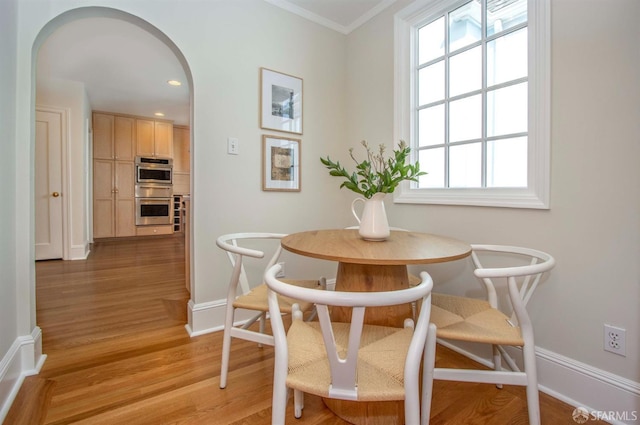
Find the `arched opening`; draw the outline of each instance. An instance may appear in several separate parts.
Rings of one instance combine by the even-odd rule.
[[[193,130],[193,81],[190,69],[185,57],[175,43],[159,29],[141,18],[119,10],[102,7],[87,7],[68,11],[57,16],[45,25],[36,38],[32,50],[32,62],[34,66],[32,74],[32,88],[37,86],[37,77],[35,69],[38,60],[38,53],[47,40],[65,25],[75,23],[83,20],[105,18],[132,25],[144,31],[158,40],[172,52],[183,71],[185,79],[182,83],[187,86],[189,99],[187,127]],[[65,234],[66,241],[65,256],[74,249],[80,250],[76,258],[82,257],[83,246],[78,247],[78,233],[83,234],[80,238],[82,244],[91,240],[91,202],[91,191],[86,189],[91,187],[91,172],[87,173],[86,162],[91,160],[89,154],[80,159],[85,161],[85,168],[81,170],[80,165],[74,172],[69,173],[69,164],[65,165],[63,172],[67,174],[63,177],[64,192],[72,193],[76,191],[76,198],[84,198],[81,206],[67,204],[64,223],[66,227]],[[72,234],[72,220],[68,217],[73,216],[76,221],[79,216],[79,209],[83,215],[83,223],[80,230],[76,229],[76,234]],[[32,99],[33,120],[36,121],[36,99]],[[73,179],[84,178],[82,185],[72,185]],[[190,131],[188,145],[193,146],[193,131]],[[83,142],[88,145],[91,139],[86,133]],[[69,153],[74,149],[70,145],[66,157],[70,157]],[[190,276],[188,268],[185,275]],[[79,191],[77,186],[85,188]],[[35,168],[35,163],[30,166]],[[36,303],[32,303],[33,309]],[[31,316],[35,316],[35,310]],[[90,152],[88,146],[86,151]]]

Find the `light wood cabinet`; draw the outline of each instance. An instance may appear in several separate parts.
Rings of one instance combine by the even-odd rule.
[[[156,226],[139,226],[136,231],[137,236],[142,236],[163,235],[169,235],[173,233],[173,229],[172,225],[160,225]]]
[[[135,149],[134,143],[135,137],[135,118],[95,112],[93,117],[93,220],[94,238],[135,236],[135,210],[134,183],[135,171],[134,167]]]
[[[186,195],[190,194],[190,136],[188,127],[174,126],[173,135],[174,172],[173,180],[174,194],[181,195]]]
[[[155,155],[158,157],[173,158],[173,124],[168,122],[164,122],[156,121],[154,124],[155,148]]]
[[[125,117],[102,113],[93,113],[93,155],[94,159],[113,159],[127,161],[133,161],[135,153],[133,141],[134,141],[135,120],[129,117]]]
[[[174,126],[173,129],[173,160],[174,172],[183,173],[190,173],[190,136],[188,127]]]
[[[134,143],[135,131],[135,119],[127,117],[115,116],[114,123],[114,147],[115,159],[119,161],[134,161],[135,157],[135,147]]]
[[[169,158],[173,158],[173,124],[168,122],[140,119],[136,119],[136,152],[137,156],[154,157]]]
[[[99,159],[94,159],[94,177],[93,181],[94,201],[94,217],[93,221],[94,233],[94,238],[134,236],[136,234],[135,219],[134,174],[134,163],[129,161],[119,161]]]
[[[114,129],[115,117],[112,115],[97,113],[93,113],[93,159],[113,159],[114,155]]]
[[[115,237],[115,222],[114,218],[115,200],[114,186],[113,183],[115,174],[114,165],[114,161],[108,160],[95,159],[93,163],[93,228],[94,238]]]

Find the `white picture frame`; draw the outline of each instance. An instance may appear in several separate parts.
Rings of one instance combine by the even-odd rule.
[[[298,134],[303,134],[303,80],[300,78],[265,68],[260,68],[260,75],[261,99],[260,128]]]

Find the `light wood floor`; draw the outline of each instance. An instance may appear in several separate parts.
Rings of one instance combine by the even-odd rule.
[[[184,239],[172,237],[96,243],[87,261],[46,261],[37,263],[37,321],[43,332],[43,350],[48,357],[40,374],[26,379],[5,421],[4,425],[67,424],[115,425],[202,424],[240,424],[265,425],[270,423],[273,349],[238,340],[233,341],[228,388],[224,390],[218,388],[221,344],[221,332],[190,338],[185,329],[188,294],[184,288]],[[527,411],[524,390],[513,386],[498,390],[493,385],[435,382],[431,424],[527,424]],[[319,424],[328,425],[345,423],[333,415],[317,397],[306,396],[303,417],[295,421],[290,405],[287,422],[303,425]],[[575,424],[571,417],[573,408],[541,393],[542,424]],[[437,364],[469,365],[469,361],[439,346]]]

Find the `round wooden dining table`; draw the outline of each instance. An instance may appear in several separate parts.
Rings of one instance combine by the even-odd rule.
[[[328,230],[314,230],[291,234],[283,238],[281,242],[283,248],[291,252],[308,257],[338,262],[336,285],[336,291],[390,291],[409,287],[410,281],[407,265],[440,263],[462,259],[470,255],[472,249],[468,243],[452,238],[431,234],[396,230],[392,230],[389,238],[384,241],[368,241],[361,238],[357,229],[330,229]],[[348,422],[356,424],[404,424],[404,410],[402,402],[365,403],[332,399],[323,399],[329,409]],[[390,307],[368,308],[365,314],[365,322],[369,324],[402,327],[404,319],[412,316],[411,304]],[[350,321],[350,310],[334,307],[331,312],[333,321]]]

